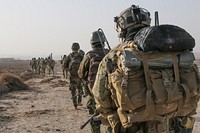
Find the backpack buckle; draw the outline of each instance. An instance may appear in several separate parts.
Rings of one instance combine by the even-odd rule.
[[[127,84],[127,79],[124,79],[123,77],[121,86],[126,88],[128,83]]]
[[[127,73],[123,75],[122,80],[121,86],[124,88],[126,88],[128,84],[127,79],[128,81],[128,72],[125,72]]]
[[[167,88],[171,86],[171,81],[167,78],[163,78],[164,81],[163,82],[165,87]]]

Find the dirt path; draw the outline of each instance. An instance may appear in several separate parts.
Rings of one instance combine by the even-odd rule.
[[[89,133],[89,125],[82,130],[79,129],[81,124],[89,117],[87,110],[85,106],[79,107],[79,110],[74,110],[72,105],[70,92],[67,86],[68,86],[67,81],[58,76],[56,77],[34,78],[25,82],[33,88],[27,91],[18,91],[7,94],[0,97],[0,133],[26,133],[30,132],[35,133],[53,133],[57,132],[70,133]],[[85,103],[86,99],[85,98],[83,102]]]
[[[61,73],[59,69],[56,70],[56,76],[52,77],[50,76],[33,78],[26,81],[26,83],[32,88],[29,90],[11,92],[7,94],[0,96],[0,133],[90,133],[89,125],[82,130],[80,130],[80,125],[89,118],[87,110],[85,106],[79,107],[78,106],[79,110],[75,110],[72,105],[71,96],[68,86],[67,80],[62,78]],[[200,109],[198,108],[197,112],[196,121],[193,133],[200,133]],[[87,99],[83,99],[83,105],[85,105]],[[102,127],[102,133],[104,130]]]

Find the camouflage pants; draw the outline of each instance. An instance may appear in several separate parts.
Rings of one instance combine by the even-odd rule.
[[[91,115],[95,113],[95,103],[94,98],[90,95],[88,95],[87,107],[89,111],[90,116]],[[90,121],[90,127],[91,133],[101,133],[100,126],[101,128],[101,122],[99,121]],[[111,127],[106,127],[105,129],[105,133],[112,133],[112,131]]]
[[[83,93],[81,85],[81,80],[77,78],[78,79],[75,79],[71,77],[70,78],[70,86],[69,87],[71,92],[72,98],[71,97],[74,107],[77,107],[79,103],[80,104],[82,101],[82,93]]]

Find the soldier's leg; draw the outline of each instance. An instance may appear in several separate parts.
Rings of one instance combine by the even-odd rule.
[[[62,71],[64,79],[66,78],[65,75],[65,71],[63,67],[62,70]]]
[[[74,81],[70,79],[70,87],[69,85],[72,97],[71,98],[75,109],[77,109],[77,97],[76,93],[75,82]]]
[[[81,104],[82,100],[83,91],[81,85],[81,81],[77,81],[77,85],[76,83],[77,87],[78,93],[78,105],[81,106],[82,106],[82,102]]]
[[[100,129],[101,121],[92,121],[94,120],[90,121],[90,129],[92,133],[100,133]],[[91,114],[91,115],[95,113],[95,104],[94,99],[91,95],[90,97],[89,95],[87,103],[87,107],[89,110],[89,114]]]
[[[112,133],[112,129],[111,126],[107,126],[109,127],[105,127],[105,132],[108,133]]]

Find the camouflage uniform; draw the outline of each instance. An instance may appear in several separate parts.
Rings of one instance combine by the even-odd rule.
[[[80,65],[78,73],[79,77],[85,81],[83,82],[87,82],[87,87],[85,87],[85,92],[87,92],[88,98],[87,105],[88,110],[89,108],[89,114],[93,115],[96,111],[95,106],[95,102],[92,94],[92,90],[95,80],[96,74],[98,70],[98,66],[100,62],[103,58],[108,52],[108,50],[104,48],[101,47],[105,45],[100,43],[102,42],[97,41],[97,43],[95,42],[94,46],[92,43],[93,50],[89,51],[84,57]],[[91,121],[90,124],[91,128],[91,132],[94,133],[100,133],[100,127],[101,123],[98,121]],[[111,132],[109,128],[107,128],[106,131],[107,133]],[[94,68],[94,66],[92,67],[93,64],[97,65]],[[95,60],[97,61],[94,61],[96,57],[97,58],[100,58]],[[96,34],[96,32],[92,33],[95,34]],[[94,62],[92,62],[93,60]]]
[[[129,46],[128,45],[132,42],[127,42],[127,44],[121,44],[116,48],[115,48],[110,52],[107,55],[102,61],[99,67],[95,83],[93,87],[93,94],[95,99],[97,111],[101,113],[104,118],[105,119],[109,120],[110,125],[111,124],[114,133],[150,133],[149,125],[154,126],[156,130],[159,126],[161,126],[165,127],[165,123],[157,124],[156,122],[152,121],[142,122],[138,123],[134,123],[133,126],[129,127],[130,128],[125,128],[121,125],[117,111],[117,108],[115,103],[111,95],[112,93],[110,88],[111,84],[109,81],[109,76],[118,67],[117,64],[118,56],[117,56],[119,48],[120,49],[122,49]],[[180,125],[182,119],[178,118],[173,118],[169,120],[169,127],[170,133],[177,133],[175,132],[184,133],[190,133],[192,132],[192,128],[185,128]],[[152,133],[159,133],[159,131],[155,131],[155,129]]]
[[[45,76],[46,66],[47,62],[45,61],[48,59],[44,58],[46,59],[42,58],[41,58],[39,66],[40,66],[40,70],[41,69],[39,74],[43,75],[44,76]]]
[[[64,79],[65,78],[67,78],[67,71],[64,64],[65,64],[65,61],[67,57],[68,56],[64,55],[60,62],[61,64],[62,71]]]
[[[124,32],[119,35],[123,40],[124,38],[124,43],[120,44],[116,47],[111,50],[105,57],[100,64],[99,67],[95,82],[92,90],[96,104],[96,108],[98,112],[100,112],[101,115],[103,119],[108,120],[112,128],[113,132],[114,133],[161,133],[157,130],[155,131],[149,131],[150,123],[153,127],[152,129],[159,129],[158,124],[153,121],[139,122],[137,122],[133,123],[131,127],[125,128],[122,125],[119,118],[117,111],[117,103],[113,100],[112,89],[110,89],[111,85],[112,84],[110,79],[112,72],[114,72],[117,68],[120,69],[120,67],[118,63],[117,63],[120,52],[121,51],[126,48],[130,48],[130,46],[132,46],[131,48],[137,49],[137,46],[133,45],[133,39],[136,34],[145,25],[141,25],[143,26],[138,28],[138,26],[134,31],[133,29],[129,30],[126,29]],[[170,129],[170,133],[176,133],[174,132],[185,133],[191,133],[193,129],[189,128],[184,128],[179,125],[178,126],[170,120],[169,125],[172,130],[172,132]],[[119,33],[123,30],[118,30]],[[178,119],[174,119],[175,121]]]
[[[78,72],[77,75],[71,75],[70,73],[69,78],[70,84],[69,88],[71,92],[73,104],[75,108],[76,109],[78,108],[76,107],[83,104],[81,104],[82,100],[82,93],[83,93],[81,85],[81,80],[78,75]],[[74,51],[68,55],[66,59],[65,65],[66,65],[65,67],[69,69],[70,63],[72,61],[73,55],[78,54],[79,54],[78,51]]]
[[[87,103],[87,106],[89,110],[89,114],[94,114],[94,110],[95,108],[94,104],[95,104],[93,97],[91,93],[91,90],[94,84],[95,78],[92,79],[88,77],[88,74],[90,66],[90,61],[92,57],[92,56],[96,56],[93,54],[102,54],[104,55],[103,49],[101,48],[96,48],[93,50],[89,51],[83,59],[80,66],[78,73],[79,77],[85,81],[86,82],[88,82],[88,88],[85,89],[89,89],[87,91],[88,94],[86,95],[89,95],[89,99]]]
[[[40,69],[41,71],[40,63],[41,59],[40,56],[37,60],[37,71],[39,75],[40,73]]]
[[[32,60],[30,62],[30,66],[33,72],[36,73],[37,73],[37,59],[36,58],[32,58]]]

